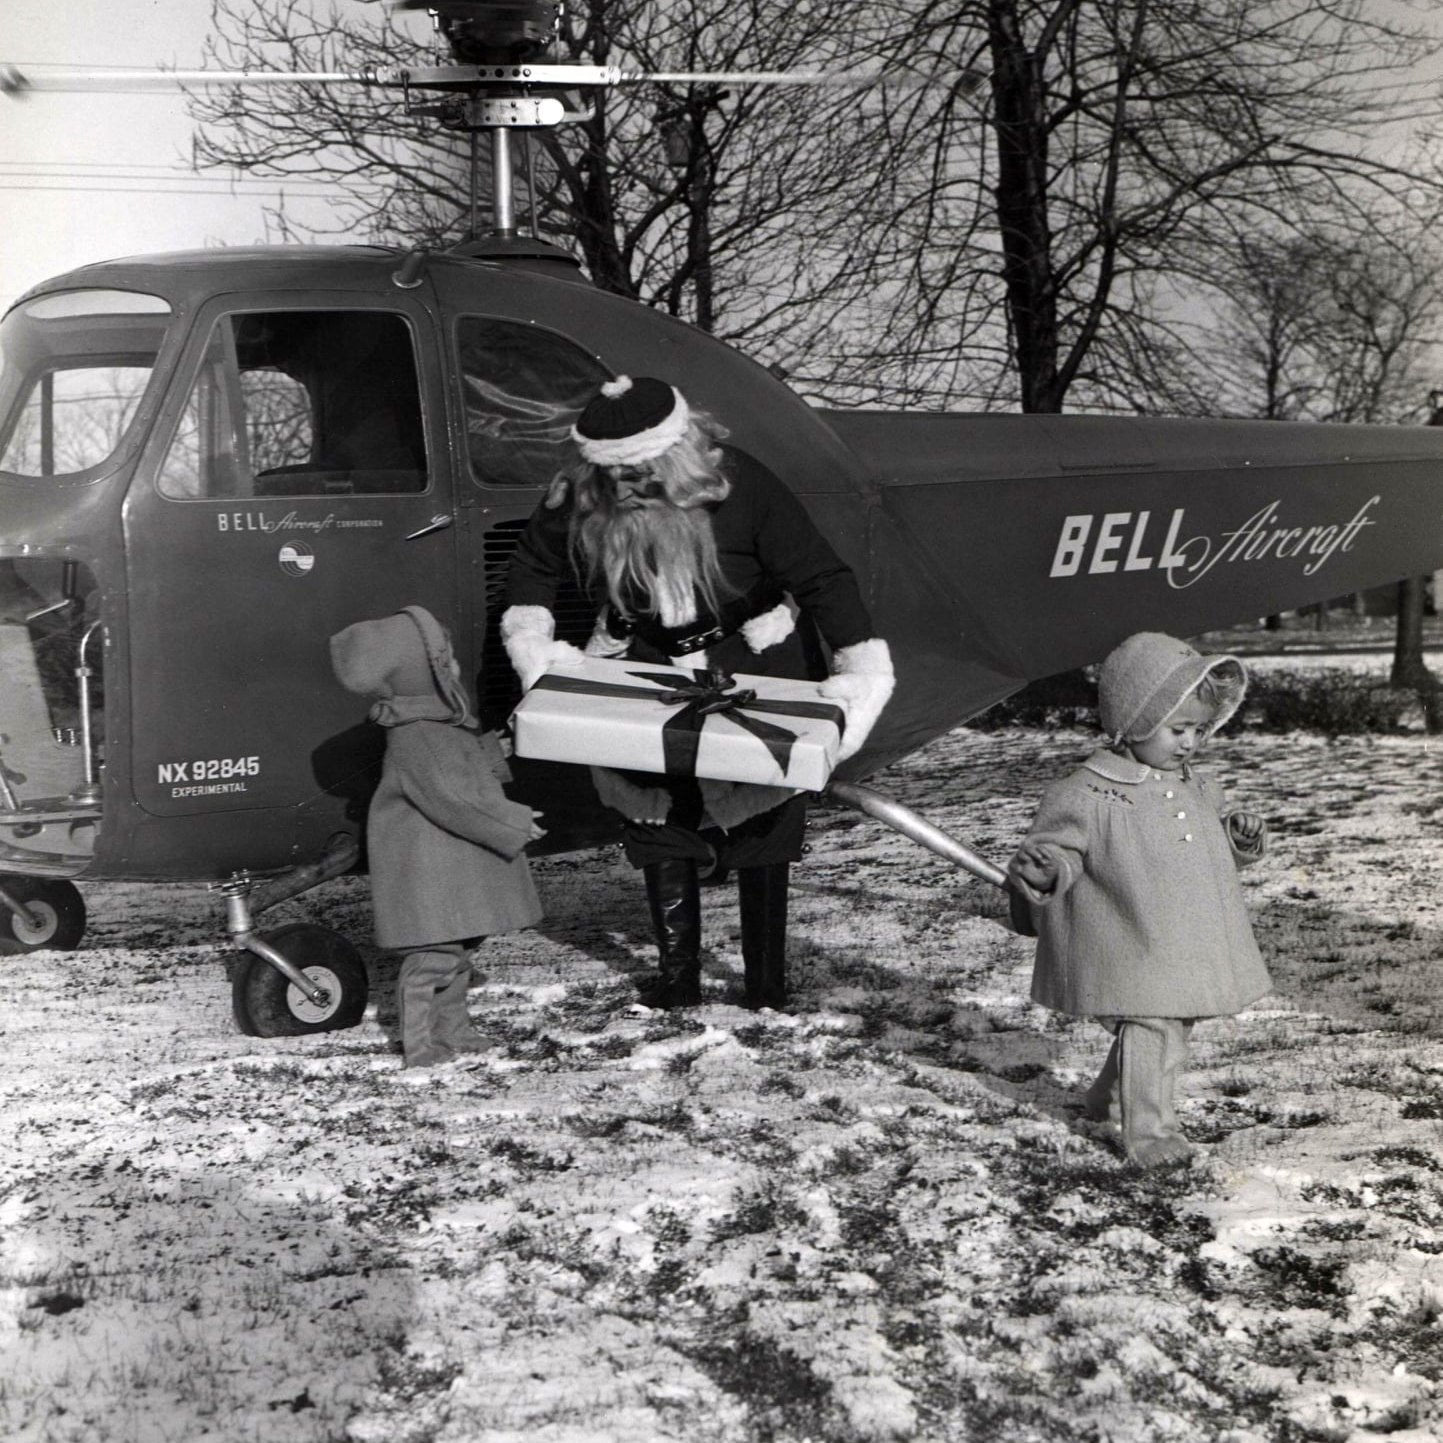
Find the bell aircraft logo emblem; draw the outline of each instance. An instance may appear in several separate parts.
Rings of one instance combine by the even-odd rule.
[[[288,576],[303,577],[309,574],[315,563],[315,556],[310,547],[301,542],[287,541],[279,550],[278,558],[280,567]]]
[[[1099,519],[1093,514],[1068,515],[1062,523],[1049,574],[1052,578],[1156,569],[1166,573],[1169,586],[1181,590],[1194,585],[1217,566],[1268,559],[1295,561],[1304,576],[1313,576],[1337,553],[1350,551],[1364,528],[1378,524],[1369,514],[1382,498],[1375,494],[1349,519],[1328,524],[1288,525],[1281,517],[1282,501],[1272,501],[1230,531],[1215,535],[1188,533],[1185,508],[1174,509],[1160,545],[1153,539],[1150,511],[1107,513]]]

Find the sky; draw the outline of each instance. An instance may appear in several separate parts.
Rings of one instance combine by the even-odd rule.
[[[0,95],[0,186],[7,223],[0,251],[0,309],[35,283],[79,265],[119,256],[221,244],[245,244],[268,240],[265,210],[280,199],[276,183],[188,170],[193,127],[180,93],[138,95],[38,93],[21,98]],[[28,65],[200,67],[210,19],[210,0],[35,0],[27,5],[10,0],[0,18],[0,61],[23,70]],[[326,205],[323,186],[286,187],[287,211]],[[338,13],[375,16],[374,9],[358,0],[336,0]]]
[[[282,198],[276,183],[189,170],[192,127],[180,94],[36,94],[21,99],[0,95],[0,184],[7,223],[0,251],[0,310],[36,282],[82,264],[118,256],[212,245],[263,242],[269,237],[265,210]],[[210,21],[210,0],[34,0],[27,5],[11,0],[0,8],[0,64],[31,65],[195,67],[201,65]],[[307,209],[327,204],[323,182],[287,186],[284,196],[287,212],[303,220]],[[334,0],[339,16],[374,19],[376,12],[369,0]],[[1402,0],[1373,0],[1375,4],[1419,14]],[[1419,76],[1426,91],[1443,82],[1443,76]]]

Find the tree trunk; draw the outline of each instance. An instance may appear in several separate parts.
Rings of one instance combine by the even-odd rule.
[[[1390,683],[1396,687],[1418,687],[1425,678],[1431,680],[1423,659],[1423,617],[1424,581],[1420,578],[1408,578],[1398,583],[1398,603],[1395,646]]]
[[[1426,578],[1415,577],[1399,581],[1397,627],[1391,678],[1392,687],[1416,691],[1422,705],[1427,729],[1432,734],[1443,730],[1443,701],[1438,680],[1426,667],[1423,651],[1423,619]]]
[[[1013,331],[1023,413],[1060,412],[1063,398],[1059,391],[1057,314],[1048,207],[1048,130],[1043,87],[1034,56],[1027,49],[1015,0],[989,0],[989,45],[993,63],[992,87],[998,164],[995,198],[1008,316]]]

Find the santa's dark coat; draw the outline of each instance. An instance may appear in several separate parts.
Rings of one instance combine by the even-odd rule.
[[[753,652],[738,630],[705,648],[705,665],[734,673],[819,680],[828,673],[816,634],[834,651],[873,638],[876,633],[853,571],[838,557],[794,494],[758,461],[733,447],[723,447],[723,471],[732,486],[724,500],[709,505],[720,567],[731,590],[756,601],[753,615],[770,609],[786,592],[800,609],[797,630],[761,652]],[[674,798],[667,825],[629,824],[626,837],[628,856],[635,866],[681,854],[707,860],[716,850],[725,866],[752,866],[795,860],[800,856],[805,804],[799,797],[721,834],[711,828],[699,839],[700,800],[694,783],[634,773],[637,786],[665,786]],[[591,599],[598,615],[607,601],[604,580],[591,587],[577,571],[570,540],[573,507],[570,495],[557,506],[539,506],[523,533],[511,565],[507,606],[539,606],[554,610],[558,589],[568,576]],[[651,664],[672,660],[666,651],[635,635],[625,655]],[[697,597],[698,630],[714,620]]]

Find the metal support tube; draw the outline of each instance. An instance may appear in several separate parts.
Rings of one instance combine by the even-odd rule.
[[[287,872],[251,887],[247,895],[250,913],[254,915],[345,873],[353,867],[359,856],[359,842],[355,837],[347,836],[336,842],[315,862],[294,868]]]
[[[4,885],[0,883],[0,901],[25,925],[38,931],[44,924],[44,920],[29,911],[23,902],[7,889]]]
[[[86,662],[86,651],[91,638],[102,623],[96,620],[83,633],[78,650],[76,674],[79,685],[79,699],[84,776],[84,784],[77,795],[87,800],[98,800],[100,794],[93,752],[93,729],[90,679],[95,673]]]
[[[6,811],[13,812],[18,811],[20,806],[19,799],[5,776],[3,754],[0,754],[0,804]]]
[[[865,786],[846,782],[834,782],[828,787],[826,795],[873,817],[984,881],[1000,888],[1006,884],[1006,874],[941,829],[928,822],[912,809]]]

